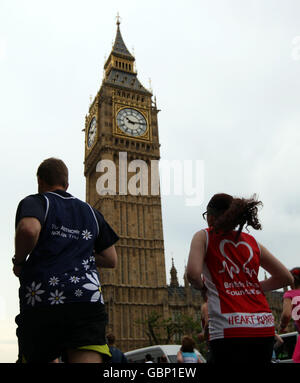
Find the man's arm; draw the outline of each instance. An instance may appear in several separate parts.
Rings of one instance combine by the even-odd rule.
[[[26,258],[32,251],[36,245],[38,240],[41,229],[41,225],[38,219],[29,217],[25,217],[20,220],[18,224],[16,229],[15,240],[15,253],[14,262],[15,264],[14,271],[17,276],[19,276],[20,270],[20,265],[25,262]]]
[[[105,268],[115,268],[117,265],[117,254],[114,245],[105,249],[98,253],[95,253],[96,266],[98,267]]]

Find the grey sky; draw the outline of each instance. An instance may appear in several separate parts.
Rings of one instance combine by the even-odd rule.
[[[1,319],[0,343],[14,340],[14,317],[18,312],[17,279],[12,275],[10,260],[13,254],[14,216],[17,203],[25,196],[36,192],[35,171],[40,162],[51,155],[64,159],[70,170],[70,192],[85,199],[85,182],[83,174],[84,139],[83,131],[85,115],[88,111],[90,95],[95,96],[102,82],[104,57],[109,55],[116,31],[115,18],[118,11],[121,16],[121,33],[130,52],[134,48],[139,80],[148,88],[150,77],[159,108],[159,126],[162,158],[169,160],[203,160],[205,167],[205,198],[202,207],[185,207],[184,197],[163,196],[162,201],[167,277],[168,281],[172,252],[181,282],[192,234],[204,226],[201,216],[210,197],[218,191],[246,197],[256,192],[264,204],[261,214],[263,230],[255,235],[288,267],[296,266],[299,262],[298,235],[300,224],[300,183],[299,179],[300,141],[300,61],[293,39],[300,34],[299,20],[300,6],[298,1],[255,0],[151,1],[74,1],[2,0],[0,6],[0,95],[1,163],[2,191],[1,206],[2,228],[0,235],[2,256],[0,261],[1,301],[6,309],[5,319]],[[9,357],[15,359],[12,351]]]

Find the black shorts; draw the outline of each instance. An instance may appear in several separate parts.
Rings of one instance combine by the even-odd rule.
[[[19,361],[34,362],[49,362],[59,357],[64,356],[67,349],[71,349],[93,345],[101,346],[106,344],[105,330],[107,322],[107,315],[104,305],[96,303],[74,303],[36,308],[29,309],[20,314],[16,318],[16,323],[18,326],[16,331],[19,344]]]
[[[230,364],[239,363],[244,363],[267,364],[271,362],[272,354],[273,353],[274,337],[254,337],[250,338],[232,338],[218,339],[210,341],[210,350],[211,354],[210,363],[215,363],[219,364],[224,363]]]

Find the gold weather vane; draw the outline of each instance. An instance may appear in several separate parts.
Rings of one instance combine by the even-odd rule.
[[[118,11],[117,13],[116,20],[117,20],[116,24],[119,26],[121,22],[120,20],[121,20],[119,13]]]

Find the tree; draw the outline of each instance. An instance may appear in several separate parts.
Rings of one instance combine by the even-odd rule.
[[[147,336],[149,340],[149,346],[157,344],[160,344],[161,336],[160,336],[162,325],[162,315],[158,314],[156,311],[152,311],[149,315],[145,320],[139,320],[135,322],[135,323],[143,326]]]
[[[192,336],[195,340],[197,345],[199,344],[197,336],[202,330],[201,320],[195,320],[191,317],[180,313],[171,318],[164,319],[162,315],[158,314],[156,311],[152,311],[148,317],[144,320],[138,321],[135,323],[143,325],[149,340],[149,345],[162,344],[169,344],[177,342],[181,342],[182,335],[188,335]]]

